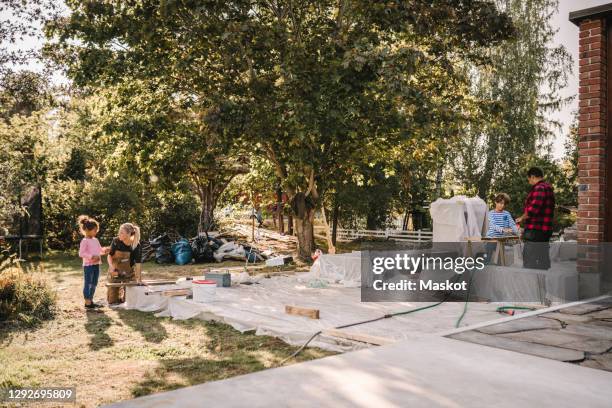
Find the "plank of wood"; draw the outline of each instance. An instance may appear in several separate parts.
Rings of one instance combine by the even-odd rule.
[[[293,315],[297,315],[307,317],[313,319],[319,319],[319,310],[317,309],[313,309],[294,306],[285,305],[285,313]]]
[[[603,353],[612,348],[612,340],[607,340],[595,339],[588,337],[566,332],[563,330],[555,330],[546,329],[542,330],[535,330],[520,332],[500,334],[499,336],[515,340],[535,343],[565,348],[597,354]]]
[[[496,334],[518,332],[531,330],[552,329],[561,329],[562,327],[561,323],[552,319],[546,319],[538,317],[527,317],[523,318],[504,322],[489,326],[486,326],[478,329],[479,332],[487,334]]]
[[[498,336],[481,333],[474,331],[468,331],[459,333],[449,336],[451,338],[482,345],[536,356],[554,360],[571,362],[584,360],[585,356],[585,352],[558,347],[519,341]]]
[[[143,284],[150,286],[160,285],[175,284],[176,282],[176,280],[142,280]]]
[[[119,287],[142,286],[149,286],[176,284],[176,280],[145,280],[140,283],[134,281],[126,282],[115,282],[111,283],[107,282],[105,284],[106,287]]]
[[[190,289],[174,289],[172,290],[166,290],[161,292],[162,297],[163,296],[171,296],[169,297],[176,296],[187,296],[192,294],[190,293],[192,293]]]
[[[338,329],[326,329],[322,331],[322,334],[334,337],[356,341],[369,344],[378,345],[382,345],[391,344],[395,342],[394,340],[386,338],[364,334],[342,331]]]

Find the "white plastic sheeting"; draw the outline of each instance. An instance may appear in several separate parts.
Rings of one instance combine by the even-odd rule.
[[[141,311],[150,312],[158,311],[167,307],[169,298],[158,293],[145,294],[145,292],[159,291],[173,289],[177,289],[179,286],[170,284],[171,285],[160,285],[151,287],[137,286],[126,287],[126,295],[125,297],[126,301],[124,305],[125,309],[136,309]]]
[[[481,198],[477,197],[456,196],[449,199],[443,199],[439,198],[430,205],[430,212],[433,222],[433,242],[460,242],[469,237],[481,237],[486,219],[487,209],[487,205]]]
[[[368,303],[360,301],[360,289],[333,285],[322,288],[311,288],[306,273],[293,276],[283,276],[266,279],[262,278],[252,285],[235,285],[229,288],[217,288],[215,301],[203,304],[181,297],[167,297],[167,301],[158,301],[143,293],[148,289],[141,287],[130,288],[129,296],[134,297],[125,307],[148,311],[155,307],[161,307],[158,316],[168,316],[177,319],[198,318],[225,322],[240,331],[255,330],[256,334],[276,336],[293,345],[301,345],[313,334],[319,330],[378,317],[391,313],[421,307],[423,303],[376,302]],[[448,302],[434,308],[407,315],[390,318],[351,328],[345,331],[399,340],[407,338],[416,333],[433,333],[453,328],[456,320],[462,311],[463,303]],[[496,318],[495,305],[472,303],[464,320],[464,324],[486,321]],[[363,347],[363,344],[339,340],[331,337],[319,336],[311,344],[328,350],[343,351]],[[320,319],[316,320],[284,313],[286,305],[320,309]]]
[[[258,261],[263,261],[263,257],[256,252],[247,251],[243,246],[233,241],[231,241],[223,244],[214,252],[213,257],[217,262],[221,262],[226,259],[242,260],[246,260],[247,256],[252,256]]]
[[[338,283],[346,287],[359,287],[361,282],[361,251],[353,251],[352,253],[338,254],[324,254],[320,255],[310,268],[310,273],[303,278],[307,279],[320,280],[329,283]]]

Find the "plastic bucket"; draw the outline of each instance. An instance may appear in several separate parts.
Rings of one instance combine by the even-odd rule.
[[[194,280],[192,285],[193,301],[201,303],[212,302],[214,299],[217,285],[216,281],[210,280]]]

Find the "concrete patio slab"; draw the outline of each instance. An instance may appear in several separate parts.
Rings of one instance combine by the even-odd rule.
[[[612,400],[612,373],[528,355],[431,335],[424,335],[390,345],[352,352],[308,362],[194,386],[108,405],[113,408],[166,407],[186,408],[206,406],[221,407],[304,407],[309,406],[360,407],[520,407],[556,408],[563,407],[609,407]]]

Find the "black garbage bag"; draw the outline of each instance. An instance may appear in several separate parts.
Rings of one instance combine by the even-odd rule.
[[[171,249],[171,245],[162,244],[156,248],[155,257],[155,262],[159,264],[169,264],[174,263],[174,255]]]
[[[207,262],[214,262],[214,250],[212,244],[207,237],[201,236],[193,239],[190,242],[194,260],[196,263]]]
[[[159,264],[170,264],[174,263],[174,254],[173,254],[170,246],[162,245],[156,249],[155,258],[155,262]]]
[[[159,264],[169,264],[174,263],[174,255],[172,252],[171,247],[172,243],[171,240],[167,234],[163,234],[153,239],[149,240],[149,243],[154,250],[155,248],[155,262]]]

